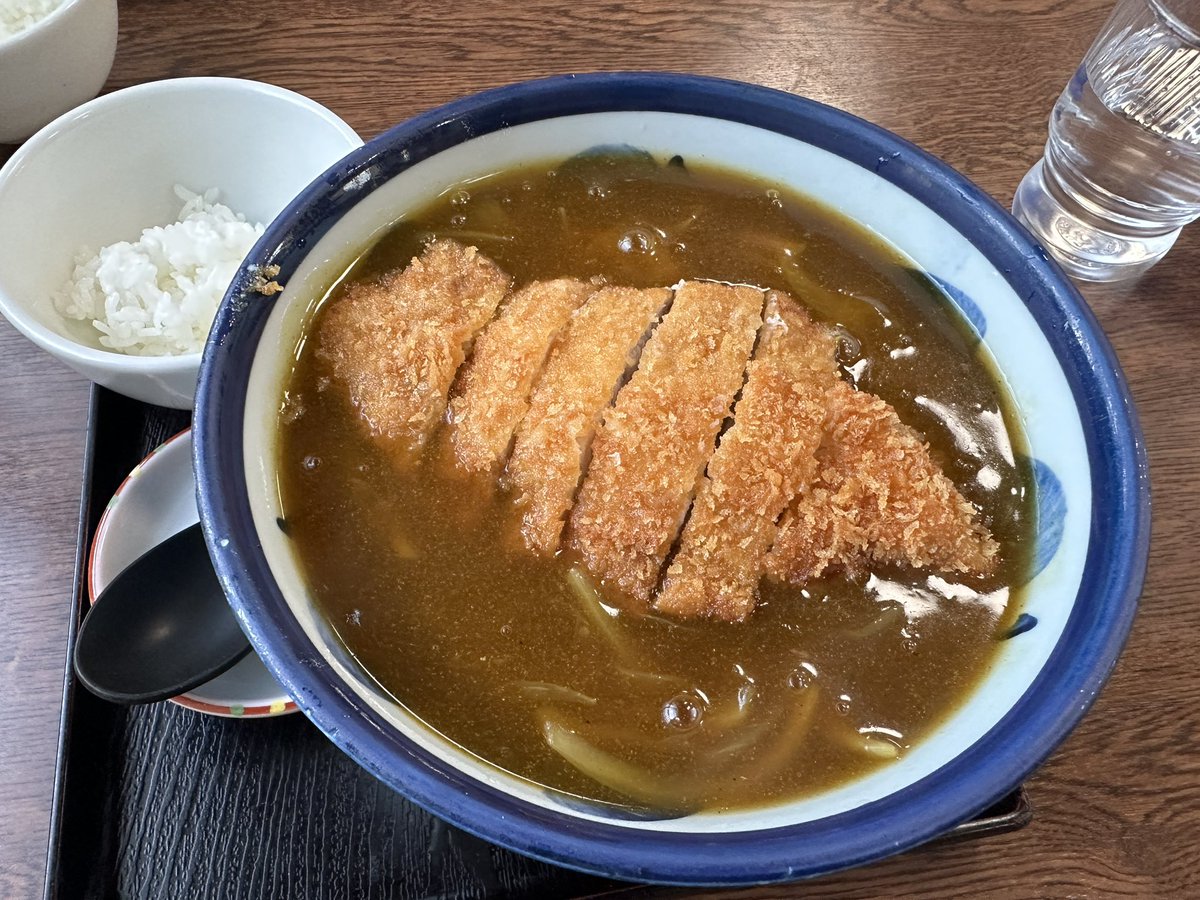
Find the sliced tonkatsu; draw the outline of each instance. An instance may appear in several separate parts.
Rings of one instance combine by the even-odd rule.
[[[677,288],[671,307],[647,343],[636,370],[606,414],[594,442],[592,460],[570,519],[570,542],[593,574],[639,601],[649,601],[658,582],[663,562],[683,523],[721,427],[744,380],[745,369],[760,323],[764,296],[762,290],[705,282],[685,282]]]
[[[511,490],[525,547],[545,555],[568,548],[606,589],[673,616],[742,621],[754,610],[763,574],[799,584],[832,572],[860,573],[879,563],[979,575],[993,572],[999,548],[974,508],[935,463],[919,433],[902,423],[892,406],[838,378],[833,335],[784,293],[703,281],[684,282],[673,289],[602,286],[570,278],[530,283],[509,295],[511,280],[492,260],[453,240],[435,240],[404,269],[349,286],[321,318],[316,348],[370,432],[390,449],[420,450],[442,420],[449,420],[449,443],[438,445],[490,495],[498,477]]]
[[[475,249],[450,240],[436,240],[405,269],[387,274],[376,281],[352,283],[323,316],[318,337],[318,352],[329,361],[334,378],[348,388],[349,398],[372,433],[409,451],[421,447],[444,414],[450,388],[475,335],[489,321],[509,288],[510,279],[496,264]]]
[[[570,510],[588,461],[594,434],[621,383],[638,360],[647,335],[672,294],[665,288],[643,289],[608,287],[596,291],[573,315],[565,333],[553,349],[530,397],[528,411],[517,429],[506,476],[522,515],[521,530],[528,547],[543,554],[557,551],[566,515]]]
[[[704,616],[730,621],[742,621],[755,607],[767,553],[775,539],[776,523],[791,499],[813,479],[825,416],[825,394],[837,380],[833,337],[827,329],[814,323],[791,297],[773,292],[768,295],[764,320],[742,392],[734,408],[734,422],[718,442],[654,608],[681,617]]]
[[[978,512],[935,464],[919,434],[901,422],[894,409],[884,401],[839,381],[830,393],[826,436],[817,452],[818,469],[811,487],[801,492],[780,523],[776,541],[767,559],[769,574],[799,584],[832,570],[861,572],[872,562],[904,564],[915,567],[976,574],[990,574],[996,562],[997,544],[979,520]]]
[[[594,285],[575,279],[565,278],[533,283],[513,293],[475,343],[472,357],[461,373],[455,397],[450,401],[450,418],[455,455],[460,466],[468,472],[495,475],[507,459],[516,428],[529,410],[530,393],[556,340],[569,323],[572,314],[595,289]]]

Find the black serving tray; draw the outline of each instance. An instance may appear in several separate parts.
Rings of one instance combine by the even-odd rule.
[[[559,898],[624,894],[631,886],[542,863],[492,845],[443,822],[379,783],[326,740],[301,714],[247,721],[202,715],[168,703],[126,709],[100,700],[78,685],[68,663],[65,681],[46,884],[46,897],[381,897]],[[156,445],[189,425],[189,413],[148,406],[95,387],[91,399],[67,653],[69,661],[77,629],[86,611],[85,564],[93,533],[104,507],[127,473]],[[1021,828],[1031,819],[1031,809],[1021,788],[978,817],[954,829],[938,841],[972,838]]]

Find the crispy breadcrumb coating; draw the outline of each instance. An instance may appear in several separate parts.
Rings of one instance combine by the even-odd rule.
[[[670,298],[670,290],[611,287],[598,290],[576,311],[562,339],[555,346],[531,395],[528,412],[518,427],[506,474],[522,513],[522,531],[527,547],[545,554],[554,553],[589,457],[593,437],[622,380],[637,361],[647,334]]]
[[[825,415],[825,392],[837,381],[833,337],[827,329],[814,323],[789,295],[769,293],[764,321],[742,393],[734,408],[734,421],[714,452],[654,608],[681,617],[706,616],[728,621],[743,621],[755,607],[766,555],[775,539],[776,522],[792,497],[814,477]]]
[[[454,449],[459,465],[468,472],[494,475],[506,461],[516,428],[528,410],[530,394],[554,343],[569,322],[572,314],[596,287],[574,278],[535,282],[513,293],[495,318],[477,339],[471,358],[463,370],[450,407]]]
[[[410,451],[421,447],[444,414],[450,387],[476,333],[490,320],[509,287],[511,279],[479,251],[450,240],[436,240],[404,270],[391,272],[376,281],[352,283],[324,314],[318,326],[318,352],[329,361],[335,379],[346,385],[352,402],[372,434]]]
[[[830,393],[825,439],[817,452],[818,476],[809,488],[801,492],[780,523],[774,547],[767,558],[769,574],[799,584],[833,569],[857,573],[876,562],[975,574],[990,574],[997,560],[997,544],[978,519],[978,512],[934,463],[920,435],[901,422],[892,406],[880,399],[840,381]]]
[[[648,603],[658,582],[663,562],[682,525],[723,422],[740,387],[761,319],[764,296],[759,289],[704,282],[686,282],[677,289],[671,308],[648,341],[635,373],[618,395],[595,440],[592,460],[570,520],[570,540],[591,572],[637,600]]]

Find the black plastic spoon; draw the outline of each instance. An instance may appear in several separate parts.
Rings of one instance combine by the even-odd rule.
[[[249,652],[250,646],[228,605],[209,557],[198,522],[152,548],[116,576],[87,614],[78,635],[73,660],[76,674],[89,691],[107,700],[124,704],[151,703],[181,694],[228,670]]]

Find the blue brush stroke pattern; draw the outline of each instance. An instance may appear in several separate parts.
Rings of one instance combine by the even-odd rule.
[[[981,340],[986,334],[987,328],[987,320],[979,306],[964,292],[956,286],[933,274],[927,275],[951,300],[969,322]]]
[[[1027,613],[1020,613],[1013,625],[1004,633],[1000,636],[999,640],[1007,640],[1029,631],[1038,625],[1038,619],[1034,616]]]
[[[585,161],[601,157],[616,157],[626,163],[633,161],[640,163],[649,168],[657,168],[658,162],[654,156],[647,150],[625,143],[617,144],[602,144],[593,146],[581,151],[570,157],[558,166],[559,171],[570,166],[574,161]]]
[[[1031,579],[1041,572],[1056,555],[1062,540],[1067,509],[1066,499],[1060,480],[1051,468],[1041,460],[1034,458],[1031,462],[1036,490],[1037,506],[1037,525],[1034,558]]]

